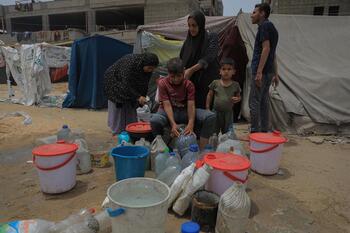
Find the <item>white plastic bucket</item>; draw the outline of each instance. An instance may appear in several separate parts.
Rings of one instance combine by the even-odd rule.
[[[74,144],[66,144],[61,142],[56,144],[50,144],[37,147],[33,151],[33,162],[37,170],[39,178],[41,191],[45,193],[53,194],[66,192],[74,187],[76,183],[76,169],[77,161],[75,153],[78,147]]]
[[[218,170],[213,170],[209,179],[206,185],[206,190],[211,191],[221,196],[223,193],[235,183],[239,182],[246,186],[248,179],[248,169],[243,171],[237,172],[222,171]]]
[[[282,155],[283,144],[288,140],[281,136],[280,132],[274,132],[272,133],[256,133],[250,135],[250,159],[252,164],[251,169],[256,172],[260,174],[267,175],[273,175],[277,173],[279,169]]]
[[[246,185],[248,178],[248,170],[250,167],[250,162],[247,158],[237,155],[229,153],[224,153],[216,152],[205,155],[204,162],[215,169],[212,172],[210,177],[206,185],[206,190],[211,191],[221,196],[225,191],[235,183],[241,183]]]
[[[118,182],[109,187],[107,194],[112,208],[107,209],[112,223],[112,233],[134,233],[138,232],[147,233],[165,233],[165,229],[167,217],[168,201],[170,195],[170,191],[167,185],[157,180],[149,178],[133,178],[127,179]]]

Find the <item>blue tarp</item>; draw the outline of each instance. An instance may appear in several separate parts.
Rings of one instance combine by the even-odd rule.
[[[63,103],[63,107],[68,108],[83,108],[98,109],[107,107],[107,99],[104,94],[103,87],[104,73],[109,66],[110,66],[120,58],[126,54],[132,53],[133,47],[123,42],[104,36],[97,35],[85,38],[75,41],[72,47],[70,68],[69,75],[69,91],[67,96]]]

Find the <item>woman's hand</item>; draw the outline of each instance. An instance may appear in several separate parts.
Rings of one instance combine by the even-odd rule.
[[[232,102],[235,104],[241,101],[241,97],[239,95],[238,97],[234,96],[233,98],[232,96]]]
[[[193,70],[190,68],[189,68],[185,70],[184,77],[186,79],[190,79],[191,78],[193,74]]]

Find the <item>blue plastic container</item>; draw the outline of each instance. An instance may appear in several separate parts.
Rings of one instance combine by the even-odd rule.
[[[122,144],[123,140],[124,141],[127,143],[131,142],[130,141],[130,137],[128,133],[129,132],[123,131],[118,135],[118,145]]]
[[[114,159],[115,169],[116,180],[121,180],[129,178],[138,177],[144,177],[145,173],[145,166],[147,158],[149,154],[149,150],[147,147],[139,146],[120,146],[122,147],[117,147],[111,150],[111,155]]]
[[[193,222],[187,222],[183,224],[182,223],[181,229],[181,233],[199,233],[200,231],[200,227],[197,223]]]

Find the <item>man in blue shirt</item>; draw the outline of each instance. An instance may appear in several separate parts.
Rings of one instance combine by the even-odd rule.
[[[269,129],[269,89],[272,82],[274,86],[277,86],[279,81],[277,69],[276,56],[276,48],[278,41],[278,33],[273,23],[268,20],[271,10],[269,4],[265,3],[257,4],[251,16],[252,24],[258,24],[258,31],[256,36],[251,67],[253,80],[252,79],[249,101],[251,119],[251,132],[267,132]]]

